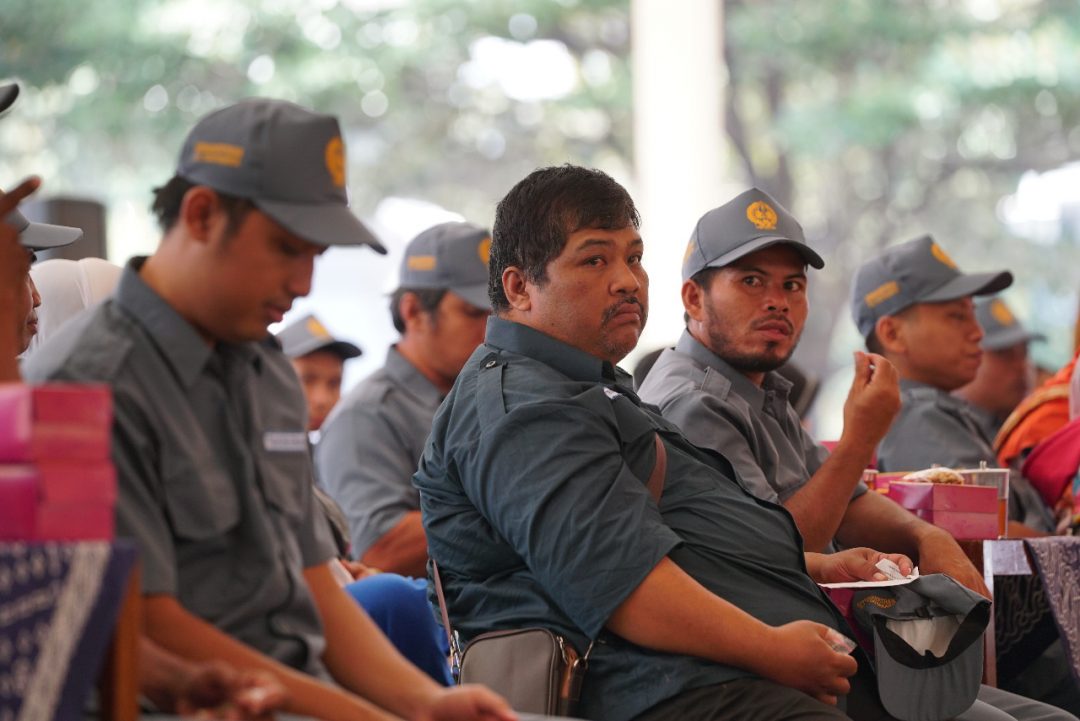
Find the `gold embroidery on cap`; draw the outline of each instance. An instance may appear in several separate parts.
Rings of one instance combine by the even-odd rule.
[[[1000,324],[1004,326],[1010,326],[1016,324],[1016,319],[1006,305],[1000,299],[996,299],[991,302],[990,308],[990,312],[993,318]]]
[[[900,292],[900,285],[895,281],[888,281],[864,296],[864,300],[869,307],[873,308],[892,297],[896,295]]]
[[[432,255],[418,255],[409,257],[406,263],[408,268],[412,270],[425,271],[435,270],[436,264],[436,257]]]
[[[931,253],[936,259],[945,265],[955,270],[959,269],[956,264],[937,243],[931,243]]]
[[[480,258],[485,265],[489,265],[490,251],[492,240],[489,236],[481,241],[478,246],[477,251]]]
[[[322,338],[331,337],[328,331],[316,318],[309,318],[306,324],[307,330],[314,336]]]
[[[341,137],[334,137],[328,143],[325,149],[325,161],[327,169],[334,183],[338,187],[344,187],[346,174],[346,161],[343,143]]]
[[[886,609],[891,608],[896,605],[897,601],[893,598],[887,598],[879,596],[866,596],[858,601],[855,606],[860,609],[861,609],[868,605],[873,605],[879,608]]]
[[[688,243],[684,254],[683,261],[684,266],[689,259],[694,248],[694,241],[691,239]]]
[[[194,148],[194,161],[237,168],[241,165],[244,154],[244,148],[236,145],[221,143],[197,142]]]
[[[756,201],[747,207],[746,214],[748,219],[754,226],[760,230],[772,230],[776,228],[778,219],[776,212],[770,205],[763,201]]]

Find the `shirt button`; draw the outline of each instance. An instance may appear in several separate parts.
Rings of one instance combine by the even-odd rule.
[[[497,362],[494,360],[490,360],[485,364],[485,368],[489,369],[495,366]]]

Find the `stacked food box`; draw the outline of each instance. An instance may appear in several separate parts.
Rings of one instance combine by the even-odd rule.
[[[112,407],[110,390],[105,386],[60,384],[35,386],[3,383],[0,387],[0,540],[50,540],[110,539],[114,530],[114,508],[117,494],[115,470],[110,459]]]

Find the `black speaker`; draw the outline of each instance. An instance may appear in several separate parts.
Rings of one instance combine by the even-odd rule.
[[[20,210],[31,222],[40,222],[81,228],[84,233],[82,238],[67,246],[37,252],[38,259],[64,258],[74,260],[89,257],[106,258],[107,245],[106,238],[106,222],[105,206],[97,201],[59,196],[54,198],[27,201],[20,205]]]

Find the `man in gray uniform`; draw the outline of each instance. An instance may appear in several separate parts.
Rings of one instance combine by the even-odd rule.
[[[891,247],[861,265],[852,281],[852,316],[870,351],[879,352],[895,364],[900,376],[902,410],[882,441],[878,453],[878,467],[884,471],[918,470],[935,463],[956,468],[972,468],[984,461],[991,467],[998,467],[990,438],[979,422],[979,412],[966,401],[950,393],[975,379],[983,354],[980,345],[984,335],[975,314],[972,296],[996,293],[1011,285],[1013,277],[1008,271],[964,275],[946,253],[929,235]],[[1038,535],[1054,531],[1053,516],[1034,489],[1016,472],[1010,480],[1010,535]]]
[[[783,206],[761,190],[751,189],[701,217],[692,235],[683,270],[682,294],[688,326],[674,350],[664,350],[638,391],[643,400],[659,406],[665,418],[675,423],[694,444],[720,452],[730,459],[743,486],[760,498],[784,505],[798,524],[807,548],[822,548],[834,537],[844,546],[867,545],[916,557],[923,573],[945,573],[984,595],[990,595],[982,579],[950,534],[925,522],[879,494],[867,492],[859,477],[898,410],[898,385],[895,367],[880,355],[856,353],[856,374],[844,410],[844,434],[831,454],[805,432],[787,396],[791,384],[775,371],[794,353],[808,310],[806,266],[822,269],[824,262],[806,242],[802,228]],[[1056,709],[984,686],[978,698],[1019,718],[1053,718]]]
[[[353,556],[371,567],[410,576],[424,577],[428,546],[420,520],[418,495],[411,482],[436,410],[471,353],[481,341],[490,309],[486,288],[490,232],[470,223],[450,222],[433,226],[410,241],[402,261],[398,288],[390,299],[391,317],[402,338],[388,351],[386,364],[352,390],[329,417],[315,452],[319,481],[344,510],[350,524]]]
[[[335,582],[327,563],[335,551],[311,494],[311,466],[306,441],[304,403],[294,372],[265,328],[282,317],[295,298],[309,292],[315,258],[332,244],[381,246],[347,208],[344,149],[337,120],[282,101],[250,100],[213,112],[198,123],[185,141],[176,175],[157,192],[154,207],[165,233],[154,256],[134,259],[125,270],[113,299],[66,325],[36,353],[27,374],[33,379],[110,383],[114,394],[113,458],[118,474],[117,534],[135,538],[142,555],[145,626],[149,637],[169,651],[188,660],[219,658],[240,668],[268,670],[289,690],[289,711],[324,718],[514,718],[501,699],[483,689],[446,690],[406,662]]]
[[[984,352],[975,379],[956,390],[954,394],[970,403],[985,437],[993,441],[1006,418],[1033,389],[1034,370],[1029,358],[1029,344],[1034,341],[1045,341],[1045,335],[1028,331],[1000,297],[975,299],[975,316],[984,334],[981,347]]]
[[[308,432],[318,431],[340,399],[344,366],[347,361],[361,355],[361,349],[352,343],[334,338],[318,318],[312,314],[308,314],[292,322],[276,334],[285,355],[289,358],[301,383],[308,408]]]
[[[881,555],[863,548],[830,555],[804,553],[798,531],[786,509],[745,492],[724,456],[693,444],[630,389],[629,376],[614,365],[635,346],[647,317],[648,297],[636,208],[624,189],[600,171],[566,166],[535,171],[512,189],[496,208],[489,290],[496,316],[489,320],[484,344],[472,355],[437,415],[416,476],[432,556],[438,563],[451,619],[466,640],[486,631],[539,625],[563,636],[581,652],[592,646],[579,711],[584,718],[620,721],[843,718],[838,710],[821,703],[846,693],[856,660],[829,648],[833,629],[848,629],[810,578],[866,577],[855,568]],[[847,709],[852,718],[888,718],[870,690],[873,675],[866,664],[852,680]],[[645,485],[654,472],[666,479],[658,503]]]

